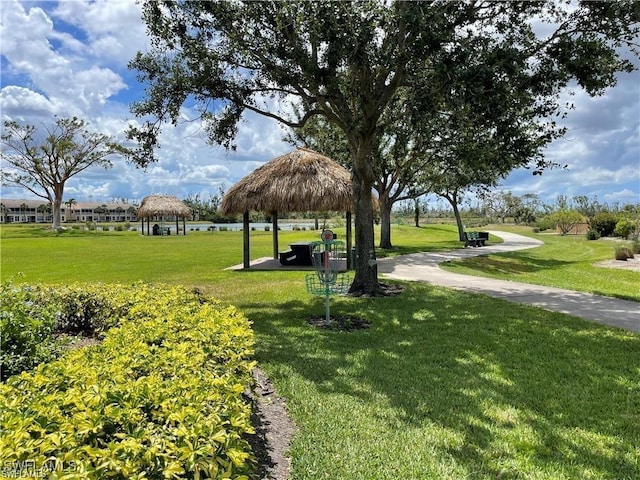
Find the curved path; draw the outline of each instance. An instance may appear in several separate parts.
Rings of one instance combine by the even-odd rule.
[[[572,315],[600,323],[633,331],[640,332],[640,303],[597,295],[550,287],[458,274],[445,271],[439,268],[439,264],[445,261],[495,253],[522,250],[539,246],[544,243],[528,237],[500,231],[489,232],[503,239],[504,243],[478,248],[468,248],[444,252],[424,253],[412,254],[378,260],[378,271],[389,278],[413,281],[422,281],[438,285],[474,292]]]

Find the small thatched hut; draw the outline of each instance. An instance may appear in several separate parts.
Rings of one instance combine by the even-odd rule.
[[[351,212],[353,199],[351,177],[349,171],[331,159],[307,148],[298,148],[297,150],[273,159],[236,183],[225,195],[221,204],[223,214],[242,213],[244,220],[244,268],[249,268],[249,211],[265,211],[273,218],[273,257],[278,259],[278,231],[277,222],[278,214],[282,213],[316,211],[344,211],[347,215],[347,251],[351,251]]]
[[[154,194],[148,196],[143,199],[137,213],[137,217],[142,221],[142,232],[144,236],[144,226],[145,218],[147,221],[147,235],[150,235],[150,225],[151,221],[163,220],[165,217],[175,218],[176,226],[176,233],[179,233],[179,219],[183,220],[183,234],[186,235],[186,230],[185,219],[191,216],[191,212],[190,208],[175,196],[158,194]]]

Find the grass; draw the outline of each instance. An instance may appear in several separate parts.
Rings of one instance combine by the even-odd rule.
[[[452,272],[469,275],[481,276],[556,287],[632,300],[640,302],[640,273],[636,271],[602,268],[592,266],[595,262],[614,259],[615,248],[619,243],[604,239],[589,241],[583,236],[563,236],[531,233],[531,228],[505,227],[506,230],[536,238],[544,242],[543,246],[528,250],[495,255],[490,255],[453,261],[442,264],[441,268]],[[497,230],[503,226],[495,226]]]
[[[321,301],[308,302],[299,289],[285,294],[279,289],[267,289],[261,299],[235,302],[253,320],[258,337],[258,359],[287,400],[290,411],[302,430],[292,443],[293,479],[395,479],[488,478],[517,479],[633,478],[638,467],[637,439],[640,435],[640,371],[637,363],[640,353],[640,336],[563,316],[490,298],[409,283],[400,297],[369,300],[343,298],[332,301],[333,312],[366,317],[373,327],[356,333],[343,333],[312,329],[304,323],[311,312],[321,312]]]
[[[364,317],[372,323],[371,329],[348,333],[323,330],[307,326],[307,318],[324,313],[323,299],[306,294],[303,272],[224,271],[224,267],[241,262],[241,235],[236,232],[189,232],[186,237],[141,237],[128,231],[55,237],[1,227],[2,280],[23,271],[27,282],[66,283],[73,281],[99,281],[127,283],[139,279],[195,286],[239,308],[252,320],[257,340],[257,359],[286,400],[291,414],[300,429],[291,446],[292,479],[529,479],[635,479],[640,466],[640,365],[640,335],[488,297],[406,282],[401,296],[375,299],[342,297],[332,298],[331,313]],[[421,229],[397,228],[393,239],[400,251],[424,250],[460,246],[453,227],[429,226]],[[271,255],[271,233],[252,232],[252,258]],[[315,232],[281,232],[280,244],[317,236]],[[560,268],[563,262],[554,261],[548,269]],[[613,273],[608,280],[615,284],[619,277]]]

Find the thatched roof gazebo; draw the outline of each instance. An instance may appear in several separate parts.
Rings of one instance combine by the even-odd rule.
[[[351,214],[353,198],[351,176],[348,170],[329,158],[309,149],[299,147],[297,150],[271,160],[236,183],[225,195],[221,204],[221,209],[224,214],[243,213],[244,249],[244,268],[249,268],[249,211],[264,211],[273,217],[273,258],[278,259],[278,231],[277,222],[278,214],[294,212],[321,211],[345,211],[347,216],[347,251],[351,251]]]
[[[152,218],[155,219],[167,217],[174,217],[176,222],[176,234],[179,234],[179,227],[178,220],[183,219],[183,234],[186,235],[186,230],[185,219],[191,216],[191,209],[174,195],[151,194],[143,199],[140,206],[137,211],[137,216],[142,222],[142,233],[144,236],[144,220],[147,219],[147,235],[149,235],[149,228]]]

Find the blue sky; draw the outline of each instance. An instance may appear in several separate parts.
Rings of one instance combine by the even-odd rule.
[[[86,120],[96,130],[123,139],[128,122],[135,121],[129,110],[129,103],[141,97],[143,88],[126,66],[138,50],[145,50],[148,42],[140,15],[140,7],[132,0],[73,0],[60,2],[1,0],[0,61],[0,114],[2,118],[37,124],[49,121],[54,114],[63,117],[75,115]],[[591,98],[579,90],[566,98],[576,106],[564,122],[569,129],[567,135],[546,148],[546,156],[557,163],[569,165],[567,170],[552,170],[535,177],[527,170],[514,171],[499,188],[520,195],[536,192],[545,202],[552,203],[558,195],[587,195],[610,204],[640,203],[640,72],[619,75],[617,86],[601,97]],[[161,140],[160,161],[144,172],[120,160],[111,170],[91,169],[70,180],[65,188],[65,199],[104,201],[122,198],[136,201],[151,193],[166,193],[180,196],[217,194],[220,188],[228,188],[264,162],[293,149],[281,139],[285,130],[272,120],[250,114],[240,126],[237,141],[238,151],[230,154],[220,147],[207,145],[198,123],[188,122],[175,128],[165,128]],[[30,198],[30,194],[22,189],[2,187],[2,198]],[[185,107],[185,119],[192,113]]]

